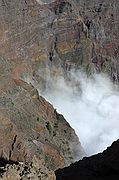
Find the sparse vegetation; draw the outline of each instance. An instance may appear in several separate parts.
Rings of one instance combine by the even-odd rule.
[[[58,128],[58,123],[54,123],[54,128]]]
[[[38,116],[37,119],[38,123],[40,119]]]
[[[53,131],[53,136],[56,136],[56,131]]]
[[[46,122],[46,127],[48,130],[50,134],[52,132],[52,128],[49,122]]]
[[[11,102],[12,106],[14,106],[14,102]]]
[[[48,141],[47,137],[46,139],[45,137],[45,141]]]

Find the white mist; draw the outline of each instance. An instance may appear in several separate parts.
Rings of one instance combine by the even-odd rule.
[[[76,73],[72,73],[70,76],[72,80],[69,85],[63,78],[59,78],[56,83],[48,82],[50,86],[43,95],[57,110],[59,113],[63,114],[66,119],[75,130],[76,134],[77,134],[82,145],[87,154],[90,155],[103,151],[107,146],[111,145],[111,143],[119,138],[119,96],[118,87],[113,84],[108,78],[107,76],[101,75],[96,75],[88,79],[85,74],[80,72]],[[79,84],[79,88],[74,85]]]

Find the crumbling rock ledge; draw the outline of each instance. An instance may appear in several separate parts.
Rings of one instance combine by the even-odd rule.
[[[42,160],[38,160],[34,155],[32,162],[28,163],[15,162],[4,160],[6,159],[0,159],[0,172],[1,170],[0,180],[2,179],[3,180],[29,180],[27,179],[36,180],[55,180],[56,178],[54,172],[49,170],[48,169],[45,165],[44,161]]]

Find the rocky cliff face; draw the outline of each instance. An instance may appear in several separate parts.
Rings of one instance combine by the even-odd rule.
[[[0,34],[1,43],[0,49],[0,53],[3,58],[8,59],[16,63],[14,71],[14,77],[20,77],[23,79],[29,78],[29,81],[34,81],[41,85],[45,89],[46,81],[49,76],[55,80],[57,76],[64,75],[64,73],[72,68],[83,65],[87,64],[90,58],[90,53],[92,45],[90,40],[87,35],[88,33],[87,28],[82,18],[77,11],[76,4],[68,1],[59,0],[51,1],[37,1],[33,0],[19,1],[14,0],[12,1],[0,1],[0,16],[1,20],[0,29],[1,29]]]
[[[91,0],[89,1],[83,0],[85,1],[79,0],[81,1],[76,1],[78,2],[80,6],[80,10],[79,11],[81,16],[83,17],[85,25],[87,26],[88,32],[88,37],[91,41],[93,46],[92,47],[92,52],[90,62],[94,67],[96,71],[100,72],[101,71],[108,73],[110,76],[114,81],[118,81],[119,79],[119,67],[118,63],[119,55],[119,30],[118,32],[119,26],[118,22],[119,18],[119,3],[115,0],[104,1],[100,0],[95,1]]]
[[[20,76],[23,78],[29,77],[31,79],[36,81],[45,87],[46,77],[50,75],[54,79],[68,71],[72,68],[84,68],[87,73],[98,72],[102,71],[108,73],[113,80],[118,81],[118,63],[119,53],[118,48],[119,35],[118,33],[119,3],[115,0],[104,1],[100,0],[96,1],[78,0],[73,1],[67,0],[53,0],[49,1],[37,0],[25,0],[19,1],[15,0],[11,1],[1,1],[0,2],[0,52],[1,56],[17,63],[15,76]]]
[[[119,161],[119,140],[115,142],[114,142],[111,147],[109,147],[102,153],[86,158],[85,158],[82,160],[73,164],[69,167],[56,171],[56,179],[59,180],[79,180],[96,180],[94,179],[104,180],[108,179],[109,180],[115,180],[119,179],[119,165],[118,167]]]

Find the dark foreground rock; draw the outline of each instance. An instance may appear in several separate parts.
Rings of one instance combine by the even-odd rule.
[[[56,171],[56,179],[59,180],[98,180],[118,180],[119,178],[119,140],[115,142],[114,142],[111,147],[109,147],[102,153],[89,157],[87,157],[80,161],[73,164],[69,167],[62,169]]]

